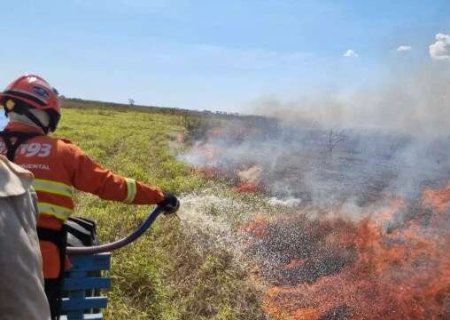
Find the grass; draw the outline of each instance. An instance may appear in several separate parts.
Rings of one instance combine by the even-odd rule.
[[[150,232],[130,246],[113,253],[111,276],[113,280],[112,289],[108,292],[109,302],[104,319],[165,319],[169,320],[212,319],[220,320],[231,319],[266,319],[260,307],[260,293],[249,281],[245,270],[234,263],[228,252],[216,250],[200,254],[191,248],[190,238],[185,235],[178,219],[171,217],[160,217]],[[177,194],[186,194],[213,186],[220,189],[220,182],[208,180],[195,174],[188,166],[176,160],[174,148],[169,147],[175,143],[177,134],[186,130],[183,124],[183,116],[175,112],[165,113],[158,109],[127,108],[118,106],[104,107],[91,104],[87,107],[81,102],[77,105],[72,102],[70,107],[64,109],[58,135],[69,139],[97,161],[119,174],[153,184]],[[130,232],[146,215],[151,207],[126,205],[120,203],[103,201],[89,194],[76,193],[77,215],[90,217],[97,221],[99,237],[104,242],[122,237]]]

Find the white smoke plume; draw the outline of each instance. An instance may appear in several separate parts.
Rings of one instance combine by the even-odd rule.
[[[271,203],[286,202],[300,206],[313,204],[323,206],[339,203],[353,203],[362,207],[386,198],[386,194],[396,194],[416,199],[426,186],[442,187],[450,180],[450,127],[447,122],[450,117],[450,69],[430,64],[405,74],[397,73],[381,87],[360,92],[348,97],[323,97],[284,102],[274,98],[258,100],[253,109],[266,117],[238,120],[229,124],[222,135],[210,136],[206,135],[198,145],[204,151],[215,150],[214,154],[207,151],[206,156],[194,149],[181,157],[197,167],[213,167],[232,174],[242,182],[260,182],[269,198],[276,197]],[[236,137],[236,132],[243,132]]]
[[[450,65],[435,65],[430,64],[417,68],[401,72],[394,68],[392,78],[385,80],[383,85],[366,89],[347,96],[327,95],[312,97],[307,97],[291,101],[285,101],[273,97],[260,99],[253,104],[253,112],[259,114],[277,118],[284,122],[291,123],[295,126],[303,126],[307,125],[325,128],[377,128],[386,132],[406,133],[413,135],[437,135],[450,134],[450,127],[447,122],[450,117]]]

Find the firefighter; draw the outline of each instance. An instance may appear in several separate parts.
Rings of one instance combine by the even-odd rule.
[[[65,256],[65,238],[63,224],[73,212],[74,206],[72,195],[73,188],[96,195],[103,199],[123,202],[131,204],[159,204],[169,213],[175,212],[179,206],[179,200],[172,194],[163,192],[160,188],[118,175],[96,163],[77,146],[68,140],[52,137],[48,135],[56,130],[61,114],[58,92],[44,79],[36,75],[24,75],[12,82],[0,95],[0,103],[5,109],[5,113],[9,120],[8,124],[0,134],[0,154],[5,154],[10,160],[31,171],[35,175],[34,187],[37,193],[39,210],[38,231],[43,262],[46,294],[49,301],[53,317],[57,317]]]
[[[44,283],[42,273],[42,261],[39,249],[39,244],[36,229],[36,224],[38,212],[36,195],[32,188],[33,174],[9,161],[4,157],[0,155],[0,281],[0,317],[5,320],[24,319],[35,320],[50,319],[50,311],[44,290]]]

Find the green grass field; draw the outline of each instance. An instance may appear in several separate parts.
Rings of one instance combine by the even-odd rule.
[[[224,250],[210,250],[201,254],[191,248],[191,240],[184,231],[179,219],[175,217],[160,217],[151,230],[135,243],[113,254],[111,274],[113,281],[112,289],[108,291],[109,305],[105,313],[106,319],[243,319],[267,319],[261,309],[261,294],[251,282],[245,270],[235,263],[229,253]],[[153,184],[181,195],[213,187],[226,193],[224,182],[209,180],[196,174],[187,165],[176,160],[175,142],[177,135],[186,129],[182,113],[172,112],[163,112],[159,109],[148,109],[113,106],[105,107],[77,102],[65,107],[57,136],[64,137],[79,145],[93,158],[105,166],[120,174]],[[99,238],[104,242],[120,238],[129,233],[146,215],[151,208],[147,206],[136,206],[104,201],[92,195],[76,193],[77,215],[93,218],[98,224]]]

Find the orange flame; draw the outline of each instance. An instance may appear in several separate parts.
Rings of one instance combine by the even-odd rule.
[[[255,183],[248,182],[246,183],[242,182],[244,183],[240,183],[236,186],[232,188],[232,191],[240,193],[247,192],[251,193],[252,192],[260,192],[262,191],[262,187],[259,184]]]
[[[446,210],[449,206],[450,202],[450,183],[446,188],[442,189],[432,189],[430,188],[426,189],[423,195],[423,202],[431,206],[436,210],[440,212],[442,212]]]
[[[316,243],[325,247],[330,236],[336,249],[341,246],[350,246],[356,253],[356,258],[341,269],[333,273],[320,276],[314,282],[300,281],[289,286],[277,285],[267,290],[264,300],[264,309],[275,319],[301,320],[340,319],[450,319],[450,258],[448,254],[450,247],[450,236],[445,219],[441,218],[438,224],[422,224],[420,219],[411,218],[408,222],[391,230],[386,226],[406,208],[404,200],[396,199],[390,206],[363,219],[355,225],[355,230],[351,234],[339,223],[323,219],[321,223],[334,228],[329,234],[322,234],[323,238]],[[309,264],[314,257],[308,259],[292,259],[285,264],[284,269],[301,268]],[[265,228],[265,236],[269,236],[270,223]]]
[[[263,191],[261,180],[262,168],[257,166],[250,166],[249,168],[238,170],[236,174],[239,180],[239,184],[232,189],[233,191],[238,192],[259,192]]]

